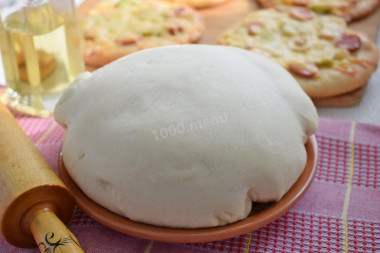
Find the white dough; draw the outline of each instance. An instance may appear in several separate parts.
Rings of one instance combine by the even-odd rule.
[[[122,58],[92,73],[84,73],[73,83],[57,104],[54,114],[57,122],[66,128],[63,146],[63,159],[69,174],[87,196],[112,211],[136,221],[162,226],[190,228],[218,226],[244,219],[250,213],[252,201],[279,201],[298,178],[305,166],[306,156],[304,144],[309,136],[316,131],[318,118],[315,107],[290,74],[274,62],[251,52],[233,47],[202,45],[183,45],[148,49]]]

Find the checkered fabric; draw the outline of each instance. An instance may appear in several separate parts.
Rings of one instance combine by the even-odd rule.
[[[231,239],[202,243],[186,244],[157,242],[134,237],[114,231],[96,222],[79,209],[69,229],[76,235],[85,252],[144,252],[148,253],[187,252],[242,252],[336,252],[380,252],[380,126],[370,125],[322,118],[316,135],[319,147],[319,166],[314,180],[307,192],[296,205],[280,218],[260,229]],[[64,131],[52,118],[44,119],[16,115],[17,120],[27,134],[31,138],[43,155],[53,168],[57,170],[57,156]],[[9,245],[0,235],[0,252],[39,252],[38,248],[30,249],[19,249]]]

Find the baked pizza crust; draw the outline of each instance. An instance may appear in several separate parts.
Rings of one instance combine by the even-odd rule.
[[[333,8],[330,13],[331,14],[339,16],[343,18],[347,21],[351,22],[365,17],[371,13],[376,10],[380,3],[380,0],[362,0],[356,1],[352,0],[349,8]],[[280,10],[286,9],[288,6],[292,7],[298,4],[290,4],[291,1],[279,0],[256,0],[260,5],[265,8],[276,8]],[[298,6],[307,6],[308,0],[299,0]],[[335,0],[330,0],[329,3],[337,1]],[[298,0],[294,0],[295,3]],[[348,1],[344,2],[347,3]]]
[[[83,58],[87,66],[99,67],[103,66],[124,56],[141,50],[155,47],[173,45],[181,44],[196,43],[201,37],[203,32],[203,28],[198,31],[194,31],[193,36],[181,41],[181,40],[166,39],[160,38],[161,39],[153,38],[145,38],[136,45],[130,45],[125,47],[111,48],[107,49],[103,49],[99,47],[87,47],[84,52]]]
[[[204,29],[204,23],[199,13],[194,9],[186,5],[177,3],[161,2],[149,0],[132,0],[128,1],[118,0],[114,1],[108,0],[100,2],[88,12],[88,14],[81,21],[81,26],[84,34],[83,53],[83,57],[86,65],[97,67],[103,66],[121,57],[137,51],[149,48],[169,45],[194,43],[201,39]]]
[[[364,18],[368,15],[376,10],[380,4],[380,0],[360,0],[362,1],[357,1],[354,8],[351,11],[350,16],[350,20],[353,21],[363,18]]]
[[[320,70],[318,79],[307,79],[293,75],[306,93],[313,98],[322,98],[334,96],[346,93],[354,90],[366,84],[372,73],[376,70],[379,57],[379,52],[375,44],[369,39],[367,35],[359,32],[355,32],[361,38],[361,49],[354,55],[359,59],[357,63],[350,66],[350,73],[343,73],[337,70],[329,68],[321,68]]]
[[[301,55],[289,49],[288,42],[289,34],[285,36],[279,34],[277,30],[273,31],[265,31],[270,38],[274,34],[278,35],[275,45],[279,48],[274,47],[267,50],[264,48],[269,46],[273,41],[255,41],[255,37],[250,36],[247,31],[247,26],[253,24],[255,28],[263,23],[268,26],[274,26],[267,21],[257,22],[256,17],[262,14],[258,13],[268,13],[270,18],[273,22],[281,22],[283,28],[286,26],[286,20],[282,18],[289,15],[272,9],[266,9],[253,12],[249,14],[240,21],[229,28],[223,33],[219,37],[216,43],[219,44],[243,48],[253,52],[261,54],[276,61],[290,72],[296,79],[305,92],[312,98],[322,98],[334,96],[346,93],[354,90],[364,85],[378,66],[379,52],[375,44],[366,34],[348,29],[345,24],[344,20],[338,17],[316,16],[314,18],[320,18],[321,22],[317,24],[325,23],[331,25],[331,21],[340,21],[342,26],[332,27],[325,36],[337,37],[329,44],[329,49],[323,47],[321,51],[311,53],[300,60],[297,56]],[[342,29],[341,33],[351,35],[360,39],[360,47],[351,53],[347,50],[338,49],[342,52],[332,52],[331,54],[343,54],[343,62],[335,62],[334,57],[330,58],[333,62],[318,64],[318,56],[324,61],[323,56],[319,56],[320,52],[330,54],[329,50],[336,48],[337,39],[340,35],[329,34],[331,31]],[[290,68],[290,63],[299,61],[307,65],[311,55],[317,58],[312,64],[316,69],[316,74],[312,77],[305,77],[292,72]],[[314,27],[307,26],[308,20],[303,20],[298,22],[303,30],[310,30]],[[283,55],[281,49],[288,50]],[[287,39],[285,41],[281,40],[283,38]],[[309,52],[315,49],[311,48]],[[278,23],[273,24],[277,26]],[[329,66],[331,63],[333,67]]]

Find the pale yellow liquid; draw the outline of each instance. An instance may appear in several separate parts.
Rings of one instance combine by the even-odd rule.
[[[62,11],[54,10],[52,6],[48,4],[41,5],[43,6],[25,8],[8,16],[0,27],[0,44],[8,91],[11,106],[17,107],[23,111],[32,114],[40,116],[47,116],[42,101],[44,95],[58,93],[68,86],[76,77],[80,73],[84,71],[84,66],[80,51],[80,35],[76,26],[74,17]],[[46,61],[46,57],[51,60]]]

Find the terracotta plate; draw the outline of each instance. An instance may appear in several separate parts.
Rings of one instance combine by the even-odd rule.
[[[260,204],[254,203],[253,211],[246,219],[227,225],[218,227],[195,229],[177,229],[154,226],[136,222],[116,214],[102,207],[87,197],[73,181],[67,172],[63,163],[62,154],[60,154],[58,167],[61,178],[73,194],[77,204],[82,210],[95,220],[114,230],[130,235],[142,238],[159,241],[169,242],[186,243],[205,242],[226,239],[247,233],[262,227],[280,217],[296,203],[306,191],[311,183],[317,170],[318,150],[315,136],[311,136],[305,146],[307,153],[307,163],[303,172],[298,180],[280,201],[274,203]]]

